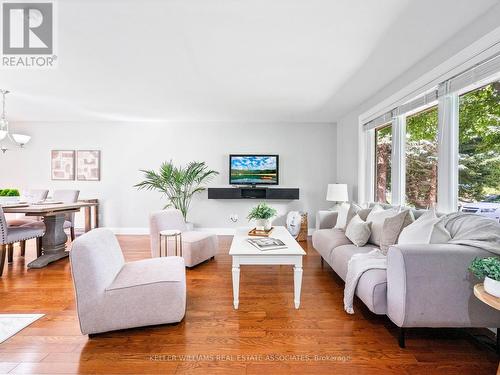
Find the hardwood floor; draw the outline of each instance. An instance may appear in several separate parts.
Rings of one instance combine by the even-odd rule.
[[[347,315],[342,309],[343,283],[326,264],[322,268],[319,256],[309,244],[303,246],[308,253],[304,260],[304,267],[301,309],[293,309],[293,272],[291,267],[278,266],[241,267],[240,310],[232,310],[231,260],[228,254],[231,237],[220,237],[220,252],[215,259],[187,271],[188,296],[186,317],[181,323],[108,333],[91,339],[80,334],[76,312],[69,262],[65,259],[38,270],[28,270],[25,265],[35,257],[34,243],[28,243],[25,259],[20,257],[18,247],[15,251],[14,263],[6,267],[0,282],[0,313],[45,313],[44,317],[0,345],[0,373],[21,374],[111,373],[146,374],[156,373],[251,374],[460,374],[495,374],[498,362],[496,355],[470,339],[460,330],[415,330],[408,333],[406,350],[398,347],[396,329],[387,318],[373,315],[357,300],[355,304],[356,315]],[[149,241],[147,236],[121,236],[120,241],[128,261],[149,257]]]

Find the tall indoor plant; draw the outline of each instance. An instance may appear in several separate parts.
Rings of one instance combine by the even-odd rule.
[[[145,179],[141,182],[135,185],[138,189],[155,190],[165,194],[168,200],[168,204],[164,208],[173,207],[180,210],[185,220],[187,221],[187,216],[191,201],[194,195],[207,189],[203,185],[209,182],[214,176],[220,174],[216,171],[209,169],[205,162],[190,162],[186,167],[176,166],[171,161],[162,163],[158,172],[151,170],[141,170],[144,174]]]

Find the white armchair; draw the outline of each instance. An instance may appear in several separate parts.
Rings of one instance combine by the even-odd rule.
[[[72,275],[76,293],[77,309],[82,334],[93,334],[122,329],[145,326],[180,322],[185,315],[186,297],[185,265],[183,259],[179,257],[148,259],[129,263],[125,263],[121,249],[113,233],[106,228],[91,230],[74,241],[70,255]]]
[[[186,266],[192,267],[205,261],[215,256],[218,248],[218,240],[216,235],[209,233],[194,231],[188,231],[181,211],[176,209],[167,209],[161,211],[155,212],[151,214],[150,219],[151,251],[152,257],[156,257],[160,256],[159,247],[159,232],[163,230],[170,230],[174,229],[182,232],[182,255],[185,261]],[[173,248],[172,244],[169,248]]]

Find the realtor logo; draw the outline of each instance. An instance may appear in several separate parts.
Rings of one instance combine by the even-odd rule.
[[[2,7],[2,66],[7,67],[52,67],[57,57],[54,54],[54,27],[53,2],[38,3],[20,2],[3,2]]]

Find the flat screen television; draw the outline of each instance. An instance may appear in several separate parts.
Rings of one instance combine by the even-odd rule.
[[[229,162],[230,171],[229,176],[229,183],[233,185],[278,185],[279,181],[279,155],[257,155],[231,154]]]

